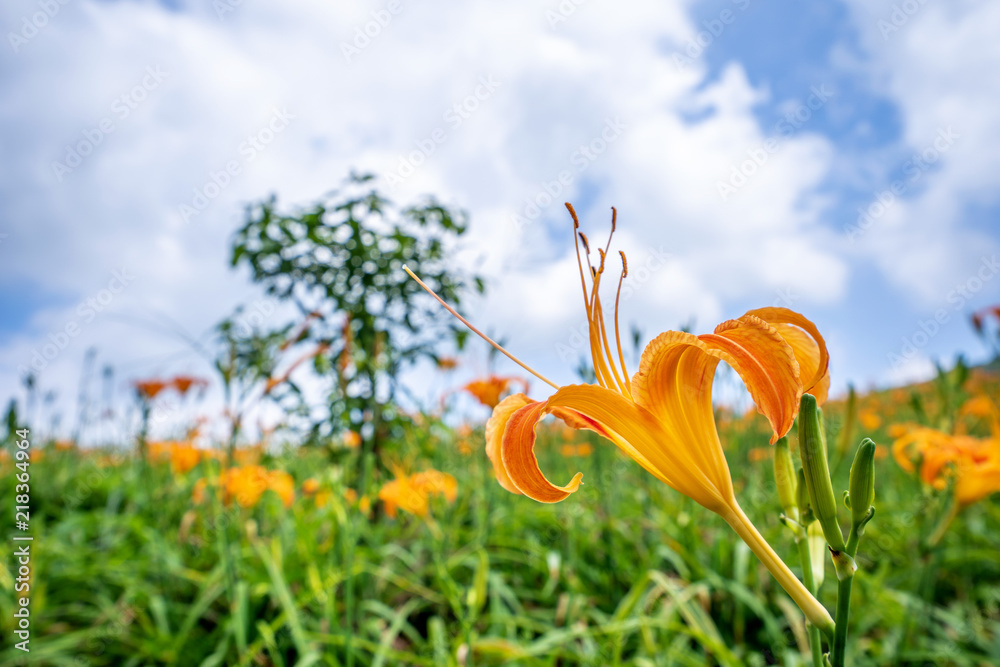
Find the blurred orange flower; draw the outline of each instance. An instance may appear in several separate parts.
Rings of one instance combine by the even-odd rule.
[[[206,458],[204,450],[201,450],[188,443],[177,443],[170,449],[170,458],[171,466],[175,473],[180,474],[184,474],[195,468],[202,459]]]
[[[436,365],[439,369],[444,370],[451,370],[455,369],[458,365],[458,360],[453,357],[441,357],[437,359]]]
[[[354,449],[358,448],[362,443],[362,438],[359,433],[352,431],[346,431],[343,436],[343,443],[346,447]]]
[[[511,384],[516,383],[521,384],[525,393],[529,390],[528,382],[522,378],[512,377],[501,377],[496,375],[470,382],[461,388],[477,399],[480,403],[493,409],[500,401],[501,395],[505,393]]]
[[[955,498],[960,508],[976,502],[996,491],[1000,491],[1000,432],[995,431],[991,438],[977,438],[965,435],[951,435],[929,428],[919,428],[912,430],[893,444],[893,454],[898,464],[906,471],[913,472],[918,461],[920,466],[919,474],[923,482],[938,489],[944,489],[950,477],[955,476]]]
[[[183,397],[192,387],[207,387],[209,382],[205,379],[192,376],[180,375],[175,377],[170,383]]]
[[[146,400],[151,400],[169,386],[167,381],[156,379],[152,379],[133,382],[134,386],[140,397]]]
[[[395,518],[397,514],[397,507],[422,518],[427,517],[429,512],[429,500],[431,495],[442,495],[450,504],[457,498],[457,482],[452,475],[431,469],[408,476],[397,469],[395,479],[385,484],[379,492],[378,498],[384,503],[387,515],[391,518]]]
[[[879,428],[882,424],[882,420],[878,413],[870,409],[860,411],[858,418],[863,428],[867,431],[873,431]]]
[[[230,468],[222,472],[218,480],[224,504],[228,505],[234,500],[241,506],[247,508],[255,506],[266,491],[272,491],[277,494],[286,508],[291,506],[294,500],[294,480],[286,471],[268,470],[260,466],[252,465],[248,466]],[[191,500],[197,504],[205,499],[206,480],[202,479],[196,483]]]

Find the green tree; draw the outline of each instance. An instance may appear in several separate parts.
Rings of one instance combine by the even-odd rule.
[[[303,317],[312,319],[304,337],[324,349],[314,359],[314,369],[330,378],[327,417],[312,424],[309,441],[321,443],[347,428],[361,435],[365,461],[378,459],[384,443],[400,435],[406,418],[395,405],[400,370],[422,358],[435,360],[442,341],[449,336],[460,350],[468,334],[437,315],[439,306],[401,269],[406,264],[448,301],[457,305],[469,289],[484,292],[482,278],[460,270],[450,259],[458,239],[467,230],[466,216],[432,199],[401,209],[375,190],[372,176],[351,174],[342,187],[295,213],[280,213],[275,197],[248,207],[245,224],[236,232],[231,255],[232,266],[247,265],[254,281],[263,285],[272,297],[295,304]]]

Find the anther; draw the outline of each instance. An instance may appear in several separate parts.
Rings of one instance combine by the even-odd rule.
[[[574,223],[574,229],[578,229],[580,225],[579,226],[579,221],[576,213],[572,205],[568,201],[564,204],[570,213]]]
[[[583,232],[578,232],[586,252],[589,256],[590,251],[589,247],[589,243],[586,236]]]
[[[622,274],[622,278],[627,277],[628,272],[627,261],[624,252],[620,250],[619,252],[622,260],[623,267]]]

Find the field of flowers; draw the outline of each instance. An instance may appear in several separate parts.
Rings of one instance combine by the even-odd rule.
[[[268,441],[226,453],[226,442],[205,450],[185,440],[143,443],[147,462],[132,449],[80,449],[71,442],[32,442],[30,458],[21,460],[13,430],[5,440],[2,467],[5,481],[30,463],[33,543],[31,664],[58,665],[641,665],[810,665],[809,633],[802,613],[720,517],[656,480],[594,432],[569,430],[558,421],[542,422],[537,451],[541,468],[560,480],[582,470],[584,486],[564,503],[541,504],[503,490],[484,451],[483,426],[452,428],[435,415],[418,414],[391,441],[391,471],[361,475],[359,437],[351,431],[324,446],[294,447]],[[876,510],[857,555],[847,664],[1000,665],[1000,506],[990,492],[1000,487],[1000,366],[966,369],[960,364],[930,383],[832,400],[824,406],[831,474],[839,501],[858,442],[866,435],[875,441]],[[753,410],[743,415],[716,409],[719,431],[741,505],[777,552],[799,573],[792,532],[782,522],[768,422]],[[0,569],[0,626],[5,637],[13,635],[17,566],[8,541]],[[489,406],[512,388],[501,378],[468,387]],[[833,610],[838,580],[827,557],[818,598]],[[26,656],[7,645],[0,663],[14,664]],[[14,506],[14,484],[3,484],[4,507]],[[797,428],[788,439],[796,457]]]

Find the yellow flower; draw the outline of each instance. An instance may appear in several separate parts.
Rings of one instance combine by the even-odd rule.
[[[803,391],[813,392],[819,401],[826,398],[829,384],[827,347],[814,324],[798,313],[782,308],[762,308],[721,324],[711,333],[698,336],[669,330],[653,339],[641,355],[638,372],[630,378],[626,368],[617,319],[618,295],[615,302],[614,353],[598,292],[609,245],[600,250],[597,268],[590,263],[590,247],[571,206],[567,205],[574,219],[574,235],[590,335],[589,342],[597,384],[558,386],[508,353],[441,301],[450,312],[512,360],[557,390],[545,401],[533,401],[523,394],[510,395],[496,406],[486,428],[486,447],[499,483],[506,489],[545,503],[562,501],[579,488],[582,475],[578,472],[567,485],[553,485],[539,469],[533,450],[537,423],[550,413],[562,419],[569,427],[590,429],[607,438],[658,479],[724,518],[761,560],[815,626],[830,630],[834,621],[761,536],[737,503],[727,462],[717,433],[712,406],[712,384],[717,364],[723,360],[742,377],[760,413],[768,419],[773,431],[772,444],[791,429]],[[628,269],[623,252],[618,294]],[[579,246],[585,248],[589,272],[585,272]]]
[[[343,437],[343,442],[346,447],[354,449],[358,448],[362,443],[362,438],[356,431],[347,431]]]

